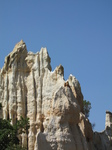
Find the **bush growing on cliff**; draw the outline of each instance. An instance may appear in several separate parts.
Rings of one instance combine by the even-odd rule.
[[[24,119],[22,116],[21,119],[17,121],[15,125],[12,125],[10,124],[11,120],[7,120],[3,119],[0,118],[0,150],[25,150],[25,148],[22,148],[19,144],[19,142],[18,135],[22,133],[26,132],[29,127],[29,119],[27,118]]]
[[[87,118],[89,117],[90,109],[92,108],[91,105],[90,101],[83,100],[83,107],[84,113]],[[95,126],[95,123],[93,123],[91,124],[92,128],[93,130]]]
[[[84,113],[87,118],[89,117],[90,109],[92,108],[91,105],[90,101],[84,100],[83,101],[83,105]]]

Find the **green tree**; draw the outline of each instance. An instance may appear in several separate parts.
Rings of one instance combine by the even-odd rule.
[[[84,113],[87,118],[89,117],[90,109],[92,108],[91,105],[90,101],[83,100],[83,107]],[[91,124],[92,128],[93,130],[95,126],[95,123],[93,123]]]
[[[83,100],[83,105],[84,113],[87,118],[89,117],[90,109],[92,108],[91,105],[90,101]]]
[[[18,119],[16,123],[17,124],[11,125],[10,121],[11,123],[11,120],[7,120],[3,119],[0,118],[0,150],[23,150],[26,148],[22,148],[19,144],[19,142],[18,135],[23,133],[27,132],[27,131],[29,127],[29,120],[30,119],[21,117],[19,121]],[[0,105],[1,107],[1,103]]]
[[[27,148],[20,147],[22,146],[20,145],[11,145],[13,146],[9,146],[4,150],[27,150]]]

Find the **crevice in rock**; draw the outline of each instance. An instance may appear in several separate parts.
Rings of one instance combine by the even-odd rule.
[[[36,122],[37,110],[37,100],[36,102],[37,97],[36,86],[36,82],[34,77],[34,92],[35,104],[35,120]]]
[[[44,133],[42,132],[44,132],[44,128],[43,124],[44,120],[44,116],[45,115],[41,114],[39,120],[40,118],[40,132]]]

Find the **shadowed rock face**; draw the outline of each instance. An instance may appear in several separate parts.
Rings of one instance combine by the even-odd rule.
[[[30,126],[28,134],[23,134],[19,137],[23,146],[27,146],[27,140],[28,142],[28,149],[31,150],[100,150],[98,137],[99,135],[93,133],[90,123],[83,113],[83,96],[81,92],[81,88],[79,82],[75,77],[71,75],[67,81],[64,80],[64,68],[60,64],[52,73],[50,62],[51,60],[49,56],[46,48],[41,48],[41,50],[35,54],[31,52],[27,52],[26,44],[21,40],[15,47],[11,53],[5,58],[5,62],[3,67],[0,71],[0,102],[2,103],[3,109],[2,111],[3,113],[2,117],[5,119],[12,118],[12,124],[16,123],[16,118],[20,120],[20,116],[27,117],[30,119]],[[104,139],[108,139],[108,136],[105,137],[100,140]],[[104,134],[108,135],[106,131]]]

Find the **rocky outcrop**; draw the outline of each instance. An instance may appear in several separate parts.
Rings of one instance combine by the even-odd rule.
[[[93,143],[96,150],[112,150],[112,128],[108,127],[107,126],[106,130],[103,131],[99,133],[100,132],[95,132],[93,138]]]
[[[28,145],[28,150],[96,150],[100,150],[98,146],[98,139],[95,143],[94,137],[97,135],[94,134],[90,123],[83,113],[83,97],[80,85],[77,79],[71,74],[66,82],[64,79],[64,69],[62,65],[60,65],[52,72],[50,62],[51,60],[49,56],[46,48],[41,48],[41,50],[35,54],[31,52],[27,52],[26,44],[21,40],[15,47],[11,53],[5,58],[5,62],[3,67],[0,71],[0,103],[2,103],[3,109],[2,111],[3,113],[2,117],[5,119],[11,119],[13,124],[21,117],[28,117],[30,121],[30,126],[29,130],[27,134],[22,134],[20,138],[21,142],[24,147]]]
[[[106,118],[105,125],[105,129],[109,127],[112,129],[112,113],[110,111],[106,111]]]
[[[93,138],[93,142],[96,149],[101,150],[112,150],[112,113],[110,111],[106,111],[105,127],[105,130],[99,133],[100,132],[95,132]]]

